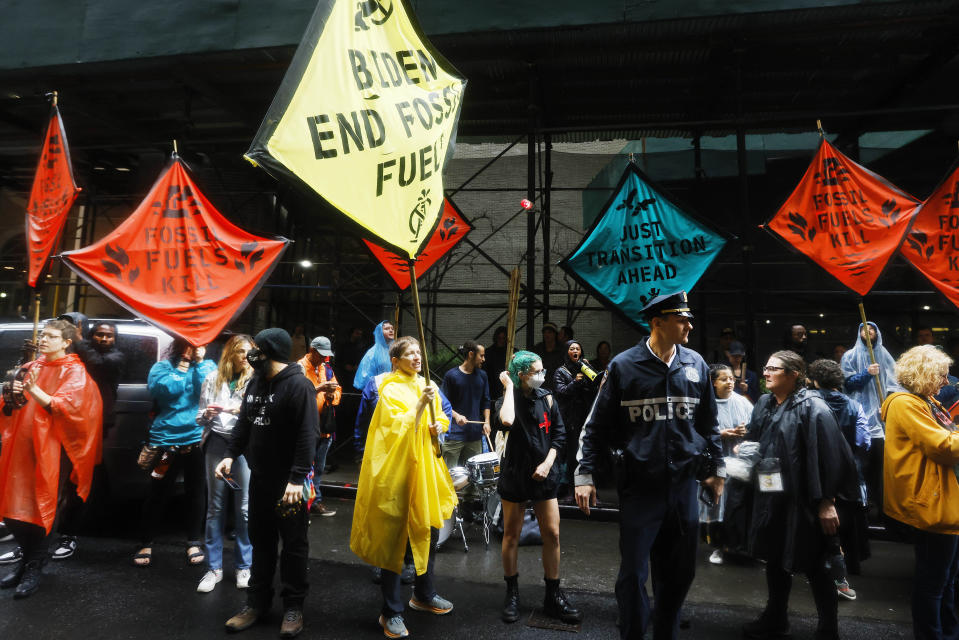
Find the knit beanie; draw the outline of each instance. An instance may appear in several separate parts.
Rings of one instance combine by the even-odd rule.
[[[292,348],[292,340],[288,332],[281,328],[269,328],[259,332],[254,338],[256,346],[268,359],[283,363],[289,362]]]

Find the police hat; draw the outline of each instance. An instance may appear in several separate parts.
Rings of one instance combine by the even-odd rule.
[[[642,310],[644,316],[648,321],[655,317],[660,317],[673,314],[688,318],[694,317],[689,308],[687,294],[685,291],[679,291],[658,296],[649,301]]]

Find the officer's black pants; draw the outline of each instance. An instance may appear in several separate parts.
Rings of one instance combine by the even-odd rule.
[[[282,540],[282,550],[279,555],[280,567],[281,597],[285,608],[301,609],[309,588],[307,573],[309,557],[308,527],[309,521],[305,503],[292,515],[281,517],[276,510],[277,503],[282,497],[287,486],[288,473],[273,477],[267,474],[255,474],[251,475],[248,523],[249,535],[253,548],[251,574],[248,592],[248,605],[261,610],[268,609],[273,597],[273,579],[276,568],[278,542]]]
[[[620,507],[620,538],[621,564],[616,586],[616,594],[620,617],[620,637],[625,640],[642,640],[651,619],[650,602],[645,587],[651,564],[653,593],[655,599],[656,613],[653,627],[655,640],[674,639],[678,637],[681,607],[695,574],[696,551],[698,542],[698,522],[697,483],[693,478],[643,495],[622,495]]]

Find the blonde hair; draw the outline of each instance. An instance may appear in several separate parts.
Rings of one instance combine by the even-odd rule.
[[[251,349],[254,345],[253,341],[250,336],[243,334],[238,334],[231,337],[224,345],[218,365],[215,387],[218,390],[233,380],[237,373],[234,366],[234,357],[245,341]],[[237,389],[243,389],[246,385],[252,376],[253,372],[251,367],[243,367],[240,371],[240,376],[237,382]]]
[[[948,368],[954,360],[933,345],[922,345],[911,348],[901,355],[895,366],[895,372],[897,380],[906,390],[917,395],[930,396],[938,392],[942,381],[942,370]]]

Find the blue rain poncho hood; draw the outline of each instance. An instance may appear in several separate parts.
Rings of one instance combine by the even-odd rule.
[[[387,341],[383,331],[383,326],[388,321],[383,321],[376,326],[373,331],[374,339],[374,344],[364,355],[358,366],[353,385],[357,389],[362,390],[369,379],[379,374],[390,372],[392,368],[389,353],[389,348],[392,341]]]
[[[881,333],[876,323],[868,322],[876,330],[876,338],[872,345],[876,361],[880,368],[879,377],[880,383],[885,395],[895,391],[900,390],[897,384],[894,370],[895,360],[883,346]],[[871,363],[868,348],[861,335],[863,327],[860,323],[857,335],[857,340],[853,348],[842,355],[841,366],[844,379],[848,380],[852,376],[863,373]],[[871,432],[879,424],[879,413],[881,405],[874,381],[857,390],[849,388],[844,389],[848,396],[858,401],[862,406],[869,423]]]

